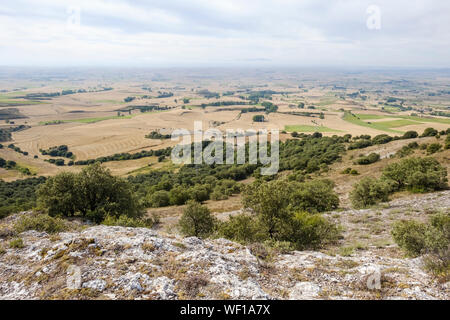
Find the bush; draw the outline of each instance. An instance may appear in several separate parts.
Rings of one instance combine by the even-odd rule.
[[[94,222],[100,222],[108,215],[115,216],[119,216],[124,214],[131,217],[140,217],[143,212],[137,200],[133,194],[130,185],[124,180],[120,178],[112,176],[109,170],[101,167],[98,162],[83,169],[80,173],[76,174],[64,172],[50,178],[37,189],[38,204],[47,210],[50,216],[62,215],[63,216],[71,216],[80,215],[84,217],[94,218]]]
[[[183,187],[179,185],[172,188],[169,193],[169,198],[170,204],[175,205],[182,205],[186,203],[189,200],[190,196],[187,190]]]
[[[361,179],[358,183],[354,185],[353,189],[350,194],[350,198],[352,203],[355,208],[364,208],[382,202],[388,201],[388,197],[390,192],[390,188],[389,184],[384,181],[379,180],[370,177],[366,177]]]
[[[432,143],[427,146],[427,154],[433,154],[441,150],[442,147],[441,144],[437,143]]]
[[[24,244],[22,239],[21,238],[17,238],[12,240],[9,242],[9,247],[12,248],[17,248],[19,249],[24,247]]]
[[[290,242],[294,248],[316,247],[334,239],[338,234],[337,228],[325,219],[317,215],[308,213],[302,210],[309,210],[313,212],[329,210],[337,207],[339,200],[333,189],[333,182],[326,180],[311,181],[306,183],[290,182],[283,180],[275,180],[265,183],[257,182],[245,188],[243,196],[244,207],[249,209],[256,214],[257,238],[262,237],[271,241],[281,241]],[[250,226],[245,229],[247,233],[251,232]],[[245,223],[250,224],[249,217]]]
[[[262,115],[254,115],[252,119],[254,123],[255,122],[264,122],[265,120],[264,116]]]
[[[418,137],[418,133],[415,131],[408,131],[403,134],[402,139],[411,139],[416,138]]]
[[[256,218],[253,216],[245,214],[240,214],[235,216],[230,216],[228,221],[220,223],[218,227],[218,235],[225,238],[241,243],[250,243],[263,240],[267,237],[261,232],[261,229]]]
[[[190,200],[187,205],[179,222],[179,226],[182,233],[186,236],[194,236],[203,238],[209,236],[214,230],[216,224],[216,220],[211,214],[208,208],[204,206],[197,202]]]
[[[22,215],[15,224],[14,228],[17,233],[20,233],[29,230],[35,230],[41,232],[52,233],[56,233],[61,232],[67,230],[67,226],[64,220],[59,218],[52,217],[46,214],[33,214],[29,215]]]
[[[191,199],[197,202],[203,202],[209,199],[209,196],[210,192],[206,186],[204,185],[197,185],[188,189],[188,191],[190,195],[190,199]]]
[[[372,145],[372,141],[368,139],[362,139],[354,142],[349,145],[348,150],[361,149],[368,147]]]
[[[420,255],[423,251],[425,247],[425,239],[424,237],[426,229],[426,225],[422,223],[414,221],[400,221],[395,223],[391,232],[395,242],[397,243],[399,247],[403,249],[411,256],[416,256]]]
[[[293,191],[291,203],[292,209],[300,211],[317,212],[323,212],[335,209],[339,206],[339,197],[333,189],[335,185],[331,180],[314,180],[303,183],[294,184],[295,190]]]
[[[448,134],[446,138],[444,148],[447,149],[445,150],[450,149],[450,134]]]
[[[426,128],[421,136],[422,137],[427,137],[434,136],[438,135],[438,131],[436,129],[429,127],[431,128]]]
[[[281,240],[292,242],[296,249],[301,250],[309,248],[313,248],[313,249],[321,247],[326,244],[334,242],[340,237],[340,232],[338,227],[323,217],[317,214],[310,214],[306,212],[299,212],[294,214],[291,220],[285,226],[284,233]]]
[[[371,153],[367,156],[364,156],[359,158],[354,162],[355,164],[364,165],[368,165],[376,162],[380,159],[380,155],[376,153]]]
[[[419,148],[419,144],[416,142],[412,142],[407,145],[403,146],[396,154],[396,156],[401,157],[399,158],[405,157],[413,153],[415,149],[417,149]]]
[[[393,139],[392,137],[386,134],[381,134],[376,136],[372,139],[372,143],[376,145],[383,144],[385,144],[392,141]]]
[[[225,193],[224,192],[221,188],[217,187],[213,190],[213,191],[210,196],[211,200],[215,200],[216,201],[220,200],[224,200],[228,199],[228,195]]]
[[[416,158],[412,158],[404,159],[399,162],[389,165],[384,169],[382,178],[393,181],[393,191],[408,190],[414,192],[429,192],[446,188],[447,186],[447,171],[435,158]]]
[[[430,254],[434,255],[438,258],[442,258],[447,257],[450,243],[450,213],[440,213],[432,216],[427,223],[423,223],[411,220],[409,221],[400,221],[394,224],[392,231],[393,238],[400,248],[404,249],[408,255],[415,257],[424,254]]]
[[[164,190],[159,190],[161,191],[157,191],[150,195],[149,204],[152,207],[163,207],[168,206],[170,202],[169,197],[169,192],[168,192]]]

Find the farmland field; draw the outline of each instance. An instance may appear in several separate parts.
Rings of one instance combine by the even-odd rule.
[[[445,87],[446,79],[444,75],[434,81],[434,74],[423,74],[429,81],[429,86],[425,89],[417,85],[417,90],[412,93],[406,90],[394,93],[390,85],[379,84],[379,79],[369,72],[363,72],[354,79],[343,73],[317,74],[313,71],[274,71],[268,75],[253,71],[237,79],[232,71],[220,70],[205,77],[204,71],[178,72],[170,70],[141,72],[130,69],[129,74],[118,80],[104,81],[91,75],[85,76],[83,81],[72,81],[74,75],[70,75],[64,80],[51,80],[42,78],[38,87],[8,74],[8,80],[0,81],[2,92],[0,96],[1,110],[5,116],[0,127],[6,129],[22,125],[27,129],[11,132],[12,140],[2,144],[13,144],[28,155],[24,155],[5,148],[0,150],[0,156],[8,160],[16,160],[36,175],[52,175],[63,170],[80,171],[82,166],[67,166],[67,158],[64,166],[56,166],[48,162],[52,157],[41,154],[41,150],[66,144],[73,155],[73,161],[80,161],[109,156],[120,153],[137,153],[143,150],[157,150],[175,145],[177,141],[144,138],[153,130],[169,135],[173,130],[183,128],[193,133],[194,121],[201,121],[204,130],[214,128],[224,131],[228,129],[275,129],[286,132],[279,135],[282,141],[291,138],[291,132],[306,133],[319,132],[326,136],[351,134],[356,136],[366,134],[374,136],[379,134],[400,135],[409,130],[414,130],[421,134],[428,126],[445,131],[450,125],[450,119],[431,115],[435,111],[441,111],[450,101],[449,94],[427,95],[430,90],[438,91]],[[152,171],[160,165],[152,160],[145,158],[106,164],[118,175]],[[9,180],[20,179],[24,175],[17,171],[0,169],[0,177]],[[420,80],[414,76],[392,73],[388,73],[383,77],[387,80],[407,76],[412,83]],[[253,122],[254,115],[264,115],[264,122]],[[334,85],[343,81],[349,82],[345,87]],[[275,110],[264,110],[269,105],[277,106]],[[111,70],[111,79],[117,79]],[[193,83],[192,77],[199,77]],[[390,106],[398,112],[391,112]]]

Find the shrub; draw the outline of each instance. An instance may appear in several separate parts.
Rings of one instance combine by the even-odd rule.
[[[21,238],[17,238],[12,240],[9,242],[9,247],[12,248],[17,248],[19,249],[24,247],[24,244],[22,239]]]
[[[61,231],[67,230],[67,226],[64,220],[59,218],[52,217],[46,214],[33,214],[29,215],[22,215],[15,224],[14,228],[17,233],[20,233],[29,230],[35,230],[40,232],[53,233],[63,232]]]
[[[218,235],[225,238],[242,243],[249,243],[263,240],[267,237],[261,232],[261,229],[256,218],[253,216],[245,214],[241,214],[234,216],[230,216],[228,221],[220,223],[218,227]]]
[[[405,157],[413,153],[415,149],[417,149],[419,148],[419,144],[416,142],[412,142],[407,145],[403,146],[396,154],[396,156],[401,157],[399,158]]]
[[[392,141],[393,139],[392,137],[386,134],[381,134],[376,136],[372,139],[372,143],[376,145],[381,144],[385,144]]]
[[[262,115],[254,115],[252,119],[254,123],[255,122],[264,122],[265,120],[264,116]]]
[[[290,242],[294,248],[316,247],[326,243],[337,236],[338,232],[336,227],[320,216],[304,212],[305,209],[313,212],[329,210],[337,207],[339,200],[333,189],[333,183],[328,180],[311,181],[306,183],[290,182],[283,180],[275,180],[265,183],[257,182],[245,188],[243,196],[244,207],[249,209],[255,213],[258,229],[257,238],[262,237],[268,240],[277,242],[281,241]],[[246,218],[246,224],[250,223],[250,218]],[[249,232],[250,228],[245,230]]]
[[[314,180],[312,181],[292,185],[295,189],[292,195],[291,205],[292,209],[300,211],[319,212],[329,211],[337,208],[339,204],[339,198],[333,189],[335,185],[331,180]]]
[[[393,181],[393,187],[395,191],[406,189],[413,192],[428,192],[442,189],[447,186],[447,171],[435,158],[416,158],[412,158],[404,159],[399,162],[391,164],[384,168],[382,178]]]
[[[348,150],[358,149],[362,149],[368,147],[372,145],[372,141],[368,139],[362,139],[354,142],[349,145]]]
[[[350,173],[352,169],[352,168],[349,167],[347,168],[342,171],[341,170],[341,174],[350,174]]]
[[[400,221],[394,224],[392,231],[393,238],[400,248],[404,249],[407,254],[414,257],[423,254],[429,254],[434,256],[439,259],[447,259],[446,263],[449,264],[448,257],[448,250],[450,243],[450,213],[441,213],[433,215],[429,220],[428,223],[424,223],[411,220],[407,221]]]
[[[334,242],[339,238],[340,232],[338,227],[323,217],[317,214],[310,214],[306,212],[299,212],[294,214],[291,220],[285,226],[284,233],[281,240],[292,242],[296,249],[301,250],[309,248],[318,248],[326,244]]]
[[[155,207],[163,207],[168,206],[170,202],[169,197],[169,192],[168,192],[164,190],[160,190],[151,194],[150,197],[149,202],[150,206]]]
[[[179,226],[182,233],[186,236],[194,236],[203,238],[209,236],[214,230],[216,224],[216,220],[211,214],[208,208],[204,206],[197,202],[190,200],[187,205],[179,222]]]
[[[384,181],[379,180],[370,177],[366,177],[361,179],[358,183],[354,185],[353,189],[350,194],[350,198],[352,203],[355,208],[364,208],[382,202],[388,201],[389,191],[390,193],[390,188],[389,184]]]
[[[438,135],[438,131],[436,129],[429,127],[431,128],[426,128],[421,136],[422,137],[427,137],[434,136]]]
[[[445,150],[450,149],[450,134],[448,134],[446,138],[444,148],[447,149]]]
[[[210,196],[211,200],[216,200],[216,201],[220,200],[224,200],[228,199],[228,195],[225,193],[224,192],[221,188],[217,187],[213,190],[213,191]]]
[[[380,155],[376,153],[371,153],[367,156],[364,156],[359,158],[354,162],[355,164],[364,165],[368,165],[376,162],[380,159]]]
[[[418,133],[415,131],[408,131],[403,134],[402,139],[411,139],[416,138],[418,137]]]
[[[414,221],[400,221],[395,223],[391,232],[395,242],[411,256],[416,256],[420,255],[423,251],[425,247],[425,239],[424,237],[426,229],[426,225],[422,223]]]
[[[169,193],[169,198],[170,204],[175,205],[182,205],[186,203],[189,199],[190,196],[187,190],[183,187],[179,185],[172,188]]]
[[[441,150],[442,147],[441,144],[437,143],[432,143],[428,145],[427,150],[427,154],[433,154]]]
[[[209,195],[210,191],[208,189],[205,185],[196,185],[196,186],[189,188],[190,199],[191,199],[197,202],[203,202],[209,199]]]

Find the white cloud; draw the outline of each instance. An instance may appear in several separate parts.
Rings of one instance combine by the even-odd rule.
[[[29,0],[19,0],[2,5],[0,11],[0,65],[115,65],[126,66],[231,65],[314,65],[383,66],[441,66],[450,67],[450,23],[448,19],[450,5],[447,1],[430,0],[396,1],[378,0],[376,4],[381,8],[382,30],[368,30],[366,26],[366,8],[372,1],[343,0],[339,1],[311,0],[298,1],[290,0],[250,0],[246,1],[178,0],[127,1],[85,0],[76,1],[44,0],[37,2]],[[67,29],[67,6],[79,6],[81,10],[81,24],[79,29]]]

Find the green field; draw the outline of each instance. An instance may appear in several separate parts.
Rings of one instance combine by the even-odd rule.
[[[390,116],[386,115],[387,116],[382,115],[366,114],[356,114],[356,116],[360,118],[362,120],[366,120],[379,119],[383,119]]]
[[[35,100],[17,100],[17,98],[16,97],[27,94],[24,92],[10,92],[12,93],[0,94],[0,107],[10,107],[28,105],[32,105],[43,104],[47,102],[43,102]]]
[[[450,124],[450,119],[439,118],[427,117],[412,116],[400,115],[385,115],[361,114],[354,114],[362,120],[378,119],[389,118],[396,118],[409,120],[419,122],[433,122],[437,123]],[[346,120],[345,117],[344,120]]]
[[[401,119],[397,120],[385,121],[376,122],[372,122],[372,124],[378,127],[383,128],[388,128],[388,129],[392,128],[396,128],[410,125],[421,124],[422,122],[413,121],[405,119]]]
[[[415,116],[393,115],[388,115],[384,116],[380,115],[362,114],[352,114],[349,112],[345,112],[344,115],[343,120],[358,125],[392,133],[404,133],[401,131],[391,129],[410,125],[419,124],[426,122],[450,124],[450,119],[436,118],[431,118]],[[382,119],[384,118],[397,118],[400,120],[396,120],[376,122],[365,121],[363,120]]]
[[[340,130],[333,129],[323,126],[302,125],[301,125],[286,125],[285,127],[285,131],[292,132],[340,132]]]
[[[423,122],[432,122],[436,123],[449,124],[450,126],[450,119],[438,118],[433,118],[414,116],[405,116],[397,115],[399,116],[395,116],[395,118],[399,118],[406,119],[414,121]]]
[[[346,111],[344,114],[343,119],[344,120],[353,124],[370,128],[391,133],[400,133],[398,134],[404,133],[401,131],[393,130],[386,126],[387,125],[382,125],[375,123],[369,123],[360,119],[359,119],[361,115],[356,115]],[[370,115],[363,115],[368,119],[367,117]],[[374,119],[380,119],[378,118],[371,118]],[[383,118],[382,116],[379,117]],[[377,115],[372,115],[375,116]]]

